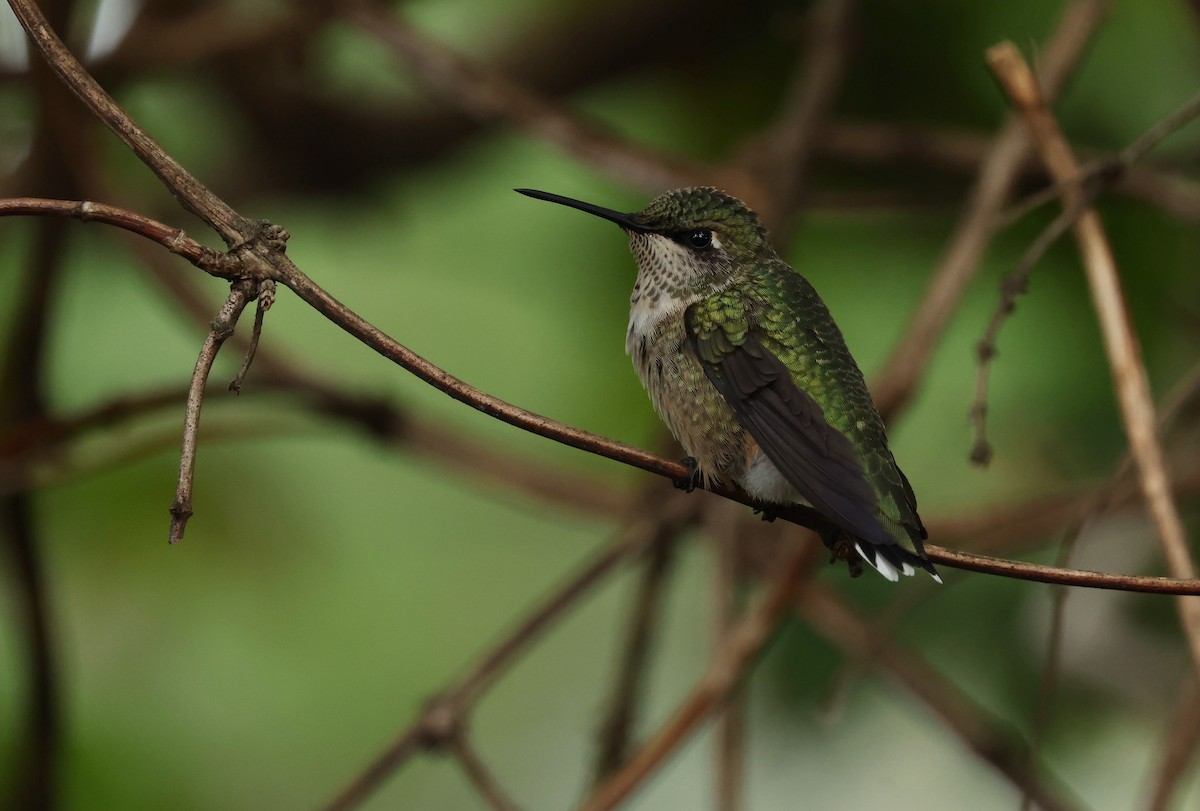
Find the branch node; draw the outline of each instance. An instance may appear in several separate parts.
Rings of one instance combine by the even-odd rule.
[[[465,722],[459,707],[453,700],[445,695],[439,695],[432,699],[426,706],[421,719],[418,736],[420,746],[427,751],[439,751],[461,736],[465,728]]]
[[[172,517],[169,533],[168,543],[173,545],[182,540],[187,522],[193,514],[189,493],[185,498],[177,497],[169,507],[169,512]]]
[[[982,435],[977,438],[970,452],[969,457],[970,462],[975,465],[981,467],[985,467],[989,465],[994,453],[993,449],[989,441]]]
[[[262,245],[272,252],[282,255],[286,252],[286,244],[291,235],[285,228],[268,220],[262,219],[253,222],[253,226],[246,236],[230,245],[228,253],[233,254],[247,250],[258,244]]]
[[[286,244],[290,238],[290,232],[285,228],[266,220],[259,220],[258,224],[260,228],[259,236],[263,243],[272,251],[281,254],[286,253]]]

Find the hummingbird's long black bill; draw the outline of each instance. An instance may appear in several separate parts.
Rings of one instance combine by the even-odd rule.
[[[596,205],[571,198],[543,191],[523,188],[518,188],[513,190],[530,197],[562,205],[586,212],[615,223],[623,229],[640,233],[647,233],[650,229],[632,220],[632,215],[601,207]]]

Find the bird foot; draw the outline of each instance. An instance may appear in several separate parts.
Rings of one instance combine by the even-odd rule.
[[[684,490],[687,494],[694,491],[700,483],[700,474],[697,460],[694,457],[688,456],[682,459],[681,463],[687,467],[689,472],[685,478],[672,480],[674,485],[678,489]]]
[[[753,509],[753,513],[760,516],[763,521],[769,523],[773,523],[778,517],[778,513],[774,510],[770,508]]]
[[[858,578],[863,572],[862,559],[848,538],[842,532],[835,530],[821,533],[822,541],[831,552],[830,564],[832,565],[844,560],[847,565],[851,578]]]

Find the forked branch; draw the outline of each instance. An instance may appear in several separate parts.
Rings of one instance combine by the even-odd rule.
[[[1098,213],[1089,209],[1081,214],[1074,227],[1100,324],[1126,431],[1144,497],[1161,540],[1170,573],[1177,578],[1194,579],[1196,571],[1183,528],[1170,491],[1170,486],[1156,432],[1156,418],[1145,368],[1127,309],[1114,258]],[[1013,44],[1005,42],[988,50],[988,63],[1027,127],[1049,172],[1059,184],[1067,184],[1080,175],[1081,169],[1055,119],[1044,101],[1036,79]],[[1177,604],[1195,666],[1200,672],[1200,600],[1180,598]],[[1082,199],[1081,189],[1067,185],[1063,193],[1063,206],[1069,208]]]

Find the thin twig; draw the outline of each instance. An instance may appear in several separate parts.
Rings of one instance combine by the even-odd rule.
[[[1000,555],[1013,555],[1040,548],[1038,541],[1058,534],[1087,511],[1095,494],[1095,489],[1075,488],[1053,496],[1042,496],[994,507],[984,507],[961,516],[932,515],[927,524],[931,537],[937,537],[958,548],[973,552]],[[1200,492],[1200,459],[1186,447],[1181,447],[1173,466],[1178,472],[1172,483],[1175,494],[1181,498],[1195,498]],[[1137,484],[1123,478],[1112,496],[1111,507],[1135,513],[1146,509]]]
[[[450,396],[484,413],[538,435],[680,482],[688,480],[691,474],[686,465],[560,423],[517,407],[466,384],[395,341],[335,299],[288,262],[280,280],[320,313],[380,354],[398,364]],[[1060,572],[1050,567],[957,552],[926,543],[925,551],[932,561],[954,567],[1025,579],[1131,590],[1161,591],[1170,589],[1172,593],[1200,594],[1200,583],[1192,579],[1151,578],[1077,571]],[[779,518],[811,528],[825,527],[827,520],[811,508],[793,505],[785,510],[771,509]],[[714,485],[709,491],[754,507],[762,506],[739,490]]]
[[[1200,596],[1200,580],[1181,578],[1110,574],[1078,569],[1061,569],[1056,567],[1009,560],[951,550],[926,544],[925,548],[929,558],[940,565],[968,569],[972,571],[1045,583],[1144,593],[1162,593],[1183,596]]]
[[[1147,811],[1167,811],[1174,793],[1188,766],[1195,758],[1200,742],[1200,687],[1194,677],[1187,676],[1169,717],[1170,721],[1164,742],[1158,757],[1159,766],[1145,807]]]
[[[992,459],[993,449],[987,437],[986,426],[990,372],[993,361],[998,351],[997,340],[1000,329],[1015,310],[1017,298],[1027,292],[1030,273],[1053,244],[1071,227],[1093,198],[1095,194],[1089,194],[1064,210],[1048,225],[1031,245],[1013,270],[1004,276],[1000,284],[1000,298],[982,337],[976,347],[977,365],[974,397],[968,415],[975,432],[975,440],[969,455],[971,463],[985,467]]]
[[[674,535],[662,534],[643,553],[644,561],[637,593],[634,599],[610,700],[599,729],[594,782],[598,784],[610,776],[625,762],[630,741],[634,734],[646,674],[664,600],[664,590],[676,559],[675,552],[677,539]]]
[[[518,407],[467,384],[391,338],[325,291],[280,253],[267,251],[265,261],[237,265],[235,270],[220,268],[210,272],[253,280],[274,279],[286,285],[315,310],[372,349],[448,395],[481,412],[532,433],[680,482],[690,478],[690,472],[685,465],[550,419]],[[1023,579],[1132,590],[1187,594],[1200,593],[1193,578],[1145,578],[1077,571],[1059,571],[1054,568],[958,552],[927,544],[926,551],[931,560],[948,566]],[[772,509],[780,518],[812,529],[824,527],[828,520],[811,508],[797,505],[784,510]],[[709,491],[756,508],[763,506],[738,489],[716,485]],[[257,250],[258,239],[236,253],[242,260],[264,258],[246,248]]]
[[[465,675],[429,700],[421,714],[407,728],[331,801],[323,807],[327,811],[345,811],[359,806],[392,774],[421,749],[443,745],[460,728],[475,705],[495,680],[509,668],[526,649],[573,606],[596,587],[624,561],[642,550],[664,534],[674,534],[696,520],[696,506],[690,499],[674,498],[654,517],[642,517],[626,527],[618,538],[541,603],[516,629],[489,649]]]
[[[557,422],[514,406],[464,383],[393,340],[332,297],[291,265],[282,281],[319,312],[373,349],[452,397],[500,420],[561,443],[597,454],[679,482],[688,480],[691,472],[685,465]],[[1200,594],[1200,584],[1193,578],[1154,578],[1075,571],[1061,572],[1050,567],[957,552],[926,543],[925,550],[930,560],[953,567],[1024,579],[1130,590],[1163,591],[1180,594]],[[811,508],[792,506],[785,510],[772,509],[780,518],[811,528],[825,527],[826,519]],[[762,506],[739,490],[714,485],[710,491],[751,506]]]
[[[743,618],[731,632],[727,641],[711,660],[705,673],[689,695],[668,720],[632,757],[619,771],[595,789],[580,807],[584,811],[606,811],[615,807],[627,797],[676,750],[695,733],[699,726],[722,706],[797,597],[809,583],[818,552],[816,544],[799,544],[789,550],[766,594]]]
[[[1119,154],[1119,162],[1124,168],[1136,163],[1163,140],[1200,116],[1200,94],[1199,92],[1172,113],[1155,124]]]
[[[1152,125],[1149,129],[1116,155],[1102,160],[1094,160],[1087,163],[1080,173],[1063,181],[1054,183],[1028,196],[1002,214],[1000,220],[1003,225],[1009,225],[1040,206],[1062,196],[1068,187],[1075,189],[1090,203],[1100,192],[1116,185],[1129,172],[1131,168],[1159,143],[1200,115],[1200,93],[1168,116]]]
[[[233,332],[240,315],[253,297],[253,289],[249,283],[241,282],[233,285],[225,303],[214,318],[208,335],[198,357],[192,378],[185,413],[184,431],[176,496],[169,509],[172,517],[168,541],[173,544],[181,540],[188,520],[192,514],[192,494],[200,415],[206,382],[220,347]]]
[[[714,569],[713,601],[714,605],[714,643],[717,649],[726,642],[741,611],[738,589],[741,570],[738,529],[746,519],[745,514],[726,501],[714,501],[705,512],[704,529],[713,547]],[[742,806],[746,725],[746,691],[742,685],[733,690],[718,720],[714,753],[715,777],[715,808],[719,811],[738,811]]]
[[[373,394],[344,391],[344,385],[332,381],[279,352],[261,348],[255,355],[264,386],[300,395],[303,402],[323,414],[358,427],[372,437],[395,450],[411,452],[424,459],[476,479],[564,507],[605,516],[624,516],[628,507],[628,494],[598,477],[574,470],[567,476],[563,471],[547,469],[545,463],[522,457],[510,449],[501,449],[431,416],[416,413],[402,404]],[[192,283],[147,242],[138,239],[130,244],[147,272],[193,321],[206,324],[211,316],[210,306]]]
[[[368,346],[438,389],[484,413],[528,431],[680,481],[688,477],[687,467],[561,424],[519,408],[469,386],[395,341],[325,292],[306,276],[278,248],[279,240],[261,239],[264,227],[239,216],[181,168],[145,134],[95,82],[46,26],[43,16],[26,0],[9,0],[35,44],[71,89],[158,173],[163,182],[238,249],[241,276],[258,281],[269,278],[284,283],[312,307]],[[1054,66],[1065,64],[1081,48],[1105,3],[1095,0],[1077,0],[1063,17],[1062,34],[1046,54],[1047,76],[1055,76]],[[937,558],[944,550],[930,546],[926,550],[935,562],[1014,576],[1022,574],[1022,564],[972,559],[960,552]],[[823,527],[827,521],[812,509],[796,506],[780,517],[808,526]],[[747,503],[753,503],[742,493],[717,489],[722,495]],[[1048,577],[1047,571],[1034,571],[1033,580]],[[1174,583],[1167,587],[1189,589],[1188,583]],[[1118,577],[1118,581],[1137,585],[1136,581]],[[1077,572],[1068,578],[1080,582]],[[1141,583],[1155,589],[1161,584]],[[1094,581],[1104,584],[1104,576]]]
[[[990,147],[987,137],[977,133],[924,126],[853,122],[844,120],[827,122],[825,136],[817,146],[823,156],[853,163],[916,165],[943,171],[977,172],[987,155]],[[1200,183],[1186,176],[1160,168],[1136,164],[1128,167],[1116,178],[1112,188],[1112,192],[1151,204],[1169,216],[1190,224],[1200,223]],[[1021,178],[1029,180],[1045,178],[1045,171],[1033,155],[1029,155],[1021,164]],[[1109,153],[1092,149],[1080,151],[1089,166],[1102,167],[1111,164],[1117,157]],[[1011,211],[1003,214],[998,224],[1002,226],[1010,220]],[[1047,197],[1058,197],[1056,190]]]
[[[1035,707],[1026,767],[1032,772],[1036,771],[1050,723],[1061,671],[1061,645],[1064,633],[1066,602],[1070,590],[1065,586],[1060,585],[1053,588],[1051,620],[1047,633],[1047,652]],[[1077,535],[1060,545],[1055,561],[1057,565],[1068,565]],[[1031,811],[1035,799],[1027,786],[1022,790],[1021,811]]]
[[[1053,591],[1051,622],[1047,638],[1047,650],[1032,727],[1030,753],[1030,768],[1034,768],[1048,730],[1059,679],[1066,607],[1070,589],[1064,586],[1056,586]],[[1085,508],[1069,525],[1059,544],[1054,565],[1065,568],[1070,565],[1073,553],[1085,527],[1105,511],[1113,501],[1118,490],[1133,469],[1133,458],[1127,450],[1104,484],[1097,490]],[[1159,416],[1159,434],[1165,437],[1177,417],[1200,397],[1200,362],[1174,386],[1165,400]],[[1031,808],[1032,798],[1026,793],[1022,801],[1022,811]]]
[[[904,334],[882,366],[882,371],[872,387],[876,402],[885,419],[893,419],[915,393],[935,348],[976,271],[985,250],[995,231],[998,213],[1006,202],[1028,153],[1028,139],[1019,120],[1011,114],[992,144],[951,240],[920,301],[913,310]],[[1049,98],[1053,98],[1079,60],[1110,4],[1107,0],[1075,0],[1066,7],[1039,63],[1039,76]]]
[[[215,195],[162,148],[156,141],[131,119],[70,52],[52,29],[34,0],[9,0],[9,4],[23,27],[50,67],[73,93],[156,174],[182,205],[216,229],[231,247],[256,233],[257,225],[239,215]]]
[[[469,781],[479,794],[493,811],[518,811],[518,807],[503,788],[471,744],[465,731],[460,731],[447,742],[447,747],[463,770]]]
[[[61,748],[63,737],[62,689],[54,628],[54,617],[36,502],[28,491],[17,491],[0,498],[0,545],[10,576],[6,584],[12,596],[23,667],[26,713],[13,728],[18,747],[5,799],[12,808],[55,808],[60,791]],[[39,222],[14,314],[14,326],[0,361],[0,424],[43,419],[48,412],[46,377],[50,314],[54,308],[70,242],[61,222]],[[42,176],[61,181],[49,155],[40,162]]]
[[[267,280],[260,283],[256,299],[256,312],[251,337],[242,363],[235,377],[229,385],[229,389],[237,394],[241,394],[241,387],[255,357],[261,335],[265,313],[274,304],[276,289],[274,281]]]
[[[991,461],[992,449],[986,435],[987,397],[991,363],[997,353],[996,340],[1000,328],[1015,308],[1015,298],[1027,290],[1029,274],[1045,253],[1079,218],[1091,205],[1100,192],[1120,178],[1130,167],[1163,139],[1200,115],[1200,94],[1154,125],[1113,159],[1100,164],[1030,196],[1004,214],[1002,218],[1006,225],[1036,207],[1066,193],[1068,185],[1077,199],[1062,211],[1029,248],[1015,269],[1002,279],[1000,300],[977,348],[978,361],[975,394],[969,415],[975,430],[975,442],[970,454],[971,461],[982,466]]]
[[[382,446],[469,476],[481,484],[501,488],[562,508],[606,518],[628,514],[630,496],[623,490],[598,477],[572,471],[570,475],[487,445],[482,439],[465,436],[462,430],[410,412],[400,404],[373,395],[345,393],[309,377],[292,378],[277,368],[266,369],[262,389],[290,396],[286,404],[362,431]],[[0,433],[0,496],[29,489],[34,481],[24,473],[56,458],[56,450],[96,429],[124,427],[155,411],[186,405],[187,387],[119,396],[73,414],[17,424]],[[54,477],[55,482],[68,481],[77,471],[67,470]],[[94,464],[82,469],[94,471]]]
[[[1094,495],[1080,494],[1037,499],[965,516],[934,518],[927,522],[934,536],[956,540],[975,548],[1023,548],[1013,541],[1041,536],[1061,526],[1070,516],[1081,514]],[[340,394],[336,403],[326,403],[323,393],[302,386],[294,390],[286,380],[271,380],[267,387],[312,396],[314,408],[345,419],[389,440],[399,448],[411,446],[419,455],[440,458],[449,453],[453,465],[471,471],[471,461],[482,451],[477,443],[463,439],[450,429],[423,422],[404,425],[408,414],[384,403]],[[1200,581],[1185,581],[1168,578],[1105,574],[1086,570],[1064,569],[927,545],[927,551],[935,562],[949,567],[1034,581],[1147,593],[1200,594]],[[141,397],[122,397],[43,426],[18,426],[10,435],[0,436],[0,456],[16,459],[67,440],[93,428],[115,425],[149,411],[173,405],[185,398],[185,390],[149,393]],[[516,483],[521,490],[570,508],[591,510],[604,515],[627,509],[627,503],[618,493],[595,492],[596,501],[558,492],[551,482],[541,483],[536,471],[512,459],[484,457],[480,469],[485,479],[503,483],[529,475],[529,481]],[[20,486],[14,472],[0,471],[0,495]],[[1177,481],[1183,493],[1194,493],[1200,482],[1194,471]],[[785,513],[779,519],[803,525]],[[394,429],[385,427],[393,423],[402,427]]]
[[[46,571],[37,533],[34,506],[27,494],[21,493],[0,500],[0,530],[3,534],[3,555],[11,576],[6,584],[21,627],[19,651],[23,653],[22,679],[27,682],[25,702],[26,715],[18,725],[11,716],[8,723],[19,746],[12,762],[16,768],[4,796],[10,808],[52,808],[56,803],[62,731],[61,689]]]
[[[74,218],[86,222],[98,222],[120,228],[155,242],[182,257],[198,268],[213,275],[228,278],[233,260],[227,255],[202,245],[181,230],[133,212],[113,206],[89,201],[58,200],[41,198],[0,199],[0,216],[49,216]]]
[[[714,174],[711,168],[694,165],[618,138],[597,125],[567,112],[501,73],[474,62],[419,33],[382,3],[354,0],[342,3],[346,20],[386,45],[427,87],[468,114],[485,120],[504,119],[529,135],[549,143],[578,160],[646,190],[660,191],[665,188],[698,185]]]
[[[486,411],[487,409],[481,407],[480,403],[485,401],[476,399],[473,403],[470,399],[473,395],[468,391],[469,387],[464,384],[460,384],[461,388],[457,390],[461,392],[459,393],[465,395],[459,398],[465,402],[472,402],[476,408],[480,408]],[[522,411],[521,415],[517,415],[520,419],[511,420],[518,423],[524,427],[529,427],[534,425],[534,418],[537,415],[531,415],[526,411]],[[551,421],[548,420],[541,424],[546,427],[548,432],[560,431],[560,427],[555,427],[557,426],[552,425]],[[287,269],[287,265],[281,261],[276,264],[270,265],[277,270],[281,268]],[[232,229],[241,236],[245,236],[244,230],[240,226],[241,222],[242,221],[238,220],[239,228]],[[443,728],[436,725],[432,720],[426,728],[425,726],[426,731],[430,731],[430,729],[436,729]],[[409,361],[413,361],[413,359],[419,360],[423,362],[425,360],[420,359],[416,356],[409,353]],[[444,380],[445,383],[452,387],[449,381],[450,380],[455,380],[446,375],[445,378],[450,378],[448,380]],[[442,373],[444,377],[444,374],[438,370],[437,371],[437,367],[432,367],[432,370],[436,370],[438,373]],[[460,740],[462,739],[443,738],[446,740]],[[296,278],[291,276],[293,282],[296,282]],[[197,420],[198,418],[198,407],[199,403],[197,403]],[[504,401],[493,401],[502,403]],[[454,383],[460,383],[459,381]],[[26,5],[25,3],[21,5]],[[233,210],[228,210],[231,212]],[[227,233],[227,238],[229,236]],[[279,272],[284,272],[283,270]],[[521,409],[516,409],[517,411]],[[398,347],[398,344],[395,345]],[[13,1],[16,2],[16,0]],[[215,349],[214,352],[215,355]],[[478,394],[478,392],[475,393]],[[203,352],[202,355],[203,357]],[[194,385],[193,388],[194,390]],[[442,389],[445,390],[447,389]],[[515,415],[515,410],[514,412]],[[182,480],[182,475],[181,478]]]
[[[940,718],[949,730],[958,735],[971,750],[1019,788],[1027,787],[1044,811],[1066,811],[1080,808],[1079,802],[1064,788],[1048,783],[1046,778],[1027,768],[1026,749],[1018,734],[995,719],[957,686],[916,655],[907,652],[882,635],[826,588],[813,584],[797,600],[797,611],[814,631],[845,652],[862,659],[870,659]]]
[[[220,60],[251,56],[261,59],[285,49],[296,48],[318,36],[330,14],[323,3],[291,3],[274,15],[239,14],[236,9],[223,4],[206,4],[178,9],[174,15],[140,13],[118,47],[95,66],[98,73],[132,75],[193,67],[205,71],[208,76],[221,73],[213,69]],[[139,7],[144,11],[153,4],[144,4]]]
[[[900,630],[916,608],[925,603],[941,589],[931,581],[914,582],[913,587],[895,591],[889,598],[887,603],[867,624],[870,637],[874,642],[869,650],[843,649],[844,658],[831,683],[829,691],[820,708],[820,717],[826,727],[831,727],[837,723],[850,698],[856,684],[878,666],[877,660],[879,643],[899,636]]]
[[[851,23],[855,5],[854,0],[821,0],[808,11],[808,33],[790,93],[784,101],[778,119],[763,133],[750,139],[749,148],[743,151],[751,163],[752,170],[769,193],[759,204],[758,210],[770,230],[784,242],[788,241],[790,221],[801,203],[811,158],[823,134],[824,121],[834,102],[846,66]]]
[[[1129,318],[1115,262],[1102,223],[1094,210],[1082,213],[1074,228],[1101,328],[1131,452],[1136,462],[1142,492],[1162,544],[1169,572],[1175,577],[1191,579],[1196,576],[1184,529],[1174,504],[1160,446],[1156,436],[1156,419],[1145,368]],[[988,64],[1024,120],[1051,175],[1059,182],[1078,175],[1080,168],[1055,119],[1043,99],[1036,80],[1014,45],[1005,42],[988,50]],[[1200,673],[1200,600],[1180,598],[1176,601],[1194,665]],[[1064,190],[1064,207],[1069,207],[1082,197],[1078,190]]]

